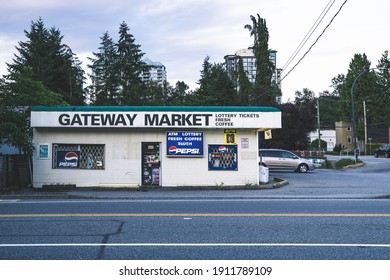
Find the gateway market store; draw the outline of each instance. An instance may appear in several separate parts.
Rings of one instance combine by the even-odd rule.
[[[33,187],[38,188],[46,186],[106,187],[111,186],[159,186],[163,187],[192,186],[234,186],[259,184],[258,149],[258,130],[281,128],[281,112],[273,107],[167,107],[163,106],[147,107],[32,107],[31,123],[35,148],[33,159]]]

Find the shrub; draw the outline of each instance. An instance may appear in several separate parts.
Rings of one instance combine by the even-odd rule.
[[[328,169],[333,169],[334,167],[332,163],[332,161],[328,160],[326,160],[325,163],[325,168]]]

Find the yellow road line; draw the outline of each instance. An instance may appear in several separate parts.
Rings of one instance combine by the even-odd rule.
[[[67,214],[62,214],[0,214],[0,218],[29,218],[52,217],[390,217],[390,214],[386,213],[382,214],[368,213],[369,214],[353,213],[229,213],[225,214],[215,213],[100,213],[96,214],[80,213]]]

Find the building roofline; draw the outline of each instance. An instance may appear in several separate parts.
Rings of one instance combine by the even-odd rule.
[[[60,111],[95,112],[131,111],[142,112],[148,111],[155,112],[280,112],[280,110],[274,107],[256,106],[51,106],[33,106],[31,111],[47,111],[49,112]]]

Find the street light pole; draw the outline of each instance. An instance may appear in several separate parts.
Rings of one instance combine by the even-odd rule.
[[[353,82],[351,89],[351,102],[352,116],[354,143],[355,162],[357,162],[358,158],[358,146],[356,126],[355,114],[354,101],[354,87],[358,79],[365,73],[371,70],[372,69],[365,69],[357,75],[357,76]]]

